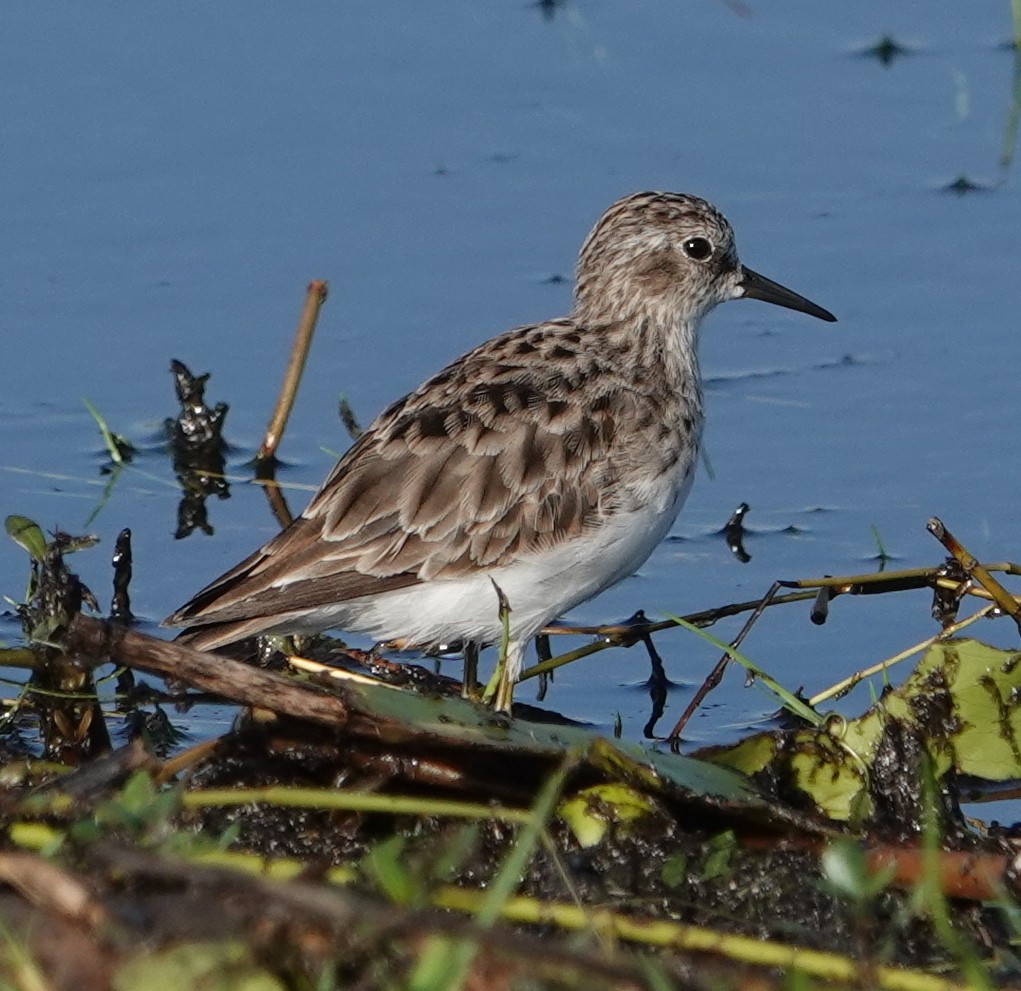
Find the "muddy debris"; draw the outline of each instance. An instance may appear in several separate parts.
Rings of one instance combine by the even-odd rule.
[[[958,779],[1021,777],[1021,714],[1015,711],[1020,656],[970,641],[947,641],[929,650],[902,686],[889,690],[859,719],[794,724],[686,756],[606,738],[523,705],[510,720],[460,696],[449,680],[424,672],[409,679],[395,663],[317,640],[313,657],[282,656],[274,670],[150,638],[126,621],[86,617],[79,608],[89,600],[63,562],[68,540],[29,534],[34,574],[24,618],[35,643],[29,690],[3,723],[0,805],[7,840],[0,852],[0,919],[13,949],[0,963],[5,978],[17,960],[28,961],[41,986],[60,988],[155,987],[183,974],[229,987],[428,987],[651,988],[786,987],[796,974],[806,986],[951,988],[964,986],[977,967],[999,987],[1021,986],[1021,972],[1011,951],[1019,862],[1011,829],[983,831],[961,813]],[[158,745],[148,727],[174,723],[167,704],[189,707],[213,698],[238,706],[231,731],[187,748],[169,732]],[[129,742],[115,748],[76,714],[88,711],[103,729],[110,713],[97,694],[95,671],[110,665],[134,672],[135,683],[115,704]],[[36,690],[35,678],[64,669],[77,679],[60,697]],[[179,686],[162,694],[153,678]],[[76,747],[53,746],[61,733]]]

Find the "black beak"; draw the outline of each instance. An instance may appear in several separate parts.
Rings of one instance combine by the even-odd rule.
[[[739,284],[744,290],[745,297],[761,300],[805,313],[826,321],[835,322],[837,318],[833,314],[800,295],[742,265],[742,277]]]

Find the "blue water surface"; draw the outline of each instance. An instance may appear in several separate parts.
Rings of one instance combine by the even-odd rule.
[[[690,611],[761,596],[775,579],[874,571],[880,539],[893,567],[937,565],[943,553],[924,526],[937,513],[980,558],[1021,558],[1013,499],[1019,488],[1016,369],[1021,365],[1018,187],[1010,120],[1018,108],[1007,4],[759,3],[575,0],[549,7],[522,2],[204,3],[71,5],[8,0],[0,7],[0,199],[0,330],[6,343],[0,410],[1,509],[104,540],[73,563],[105,602],[113,540],[123,526],[134,532],[133,609],[149,625],[275,532],[275,522],[247,469],[274,400],[306,282],[327,278],[331,290],[282,454],[292,507],[298,510],[349,441],[335,411],[342,393],[363,422],[468,347],[510,326],[567,313],[576,251],[590,226],[615,198],[643,187],[689,191],[712,199],[731,219],[745,262],[836,312],[835,326],[749,300],[725,305],[706,321],[702,353],[707,385],[707,463],[673,532],[638,575],[572,613],[583,624]],[[746,641],[746,652],[787,686],[812,692],[934,633],[927,592],[837,601],[824,628],[810,624],[806,606],[772,611]],[[163,418],[175,412],[169,359],[212,373],[209,398],[230,403],[231,499],[208,503],[214,534],[174,540],[179,492],[159,438]],[[648,716],[642,648],[608,651],[559,672],[547,702],[573,716],[637,739]],[[776,707],[734,671],[687,731],[692,744],[728,739]],[[671,678],[687,686],[704,676],[718,652],[677,630],[657,639]],[[143,450],[107,493],[102,444],[83,397]],[[740,501],[750,503],[747,565],[733,558],[717,532]],[[19,599],[27,571],[23,551],[0,540],[2,592]],[[911,50],[887,67],[864,51],[887,32]],[[1017,645],[1003,622],[976,627],[986,639]],[[962,174],[983,188],[959,197],[942,188]],[[664,732],[690,697],[685,686],[671,694]],[[853,714],[869,702],[866,688],[843,704]],[[715,629],[728,640],[740,619]]]

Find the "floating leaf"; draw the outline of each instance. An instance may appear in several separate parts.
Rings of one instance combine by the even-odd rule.
[[[868,801],[870,777],[881,772],[874,766],[884,741],[896,736],[911,741],[930,756],[937,776],[951,769],[993,782],[1021,778],[1021,653],[997,649],[968,638],[932,645],[903,685],[885,695],[862,717],[848,721],[832,717],[823,728],[755,735],[733,746],[703,750],[698,756],[749,775],[763,775],[803,793],[831,819],[852,820],[860,804]]]

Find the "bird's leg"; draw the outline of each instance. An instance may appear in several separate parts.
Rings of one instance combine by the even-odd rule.
[[[475,641],[465,641],[463,647],[463,657],[464,661],[463,672],[463,681],[461,694],[462,698],[477,699],[477,685],[479,650],[479,644]]]

